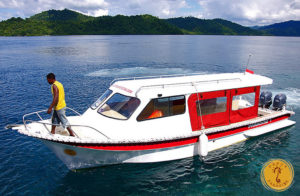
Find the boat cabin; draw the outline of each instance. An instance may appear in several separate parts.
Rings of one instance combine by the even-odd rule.
[[[203,129],[214,127],[227,125],[247,120],[258,117],[258,107],[259,103],[260,85],[272,84],[272,79],[263,76],[247,73],[229,73],[227,74],[196,75],[182,76],[170,76],[151,78],[141,78],[121,79],[113,81],[110,87],[82,116],[90,124],[99,130],[103,130],[105,134],[113,138],[127,137],[136,138],[147,137],[168,136],[176,134],[185,134]]]

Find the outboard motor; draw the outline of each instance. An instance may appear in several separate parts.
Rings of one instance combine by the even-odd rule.
[[[274,97],[273,108],[275,110],[282,110],[284,108],[286,104],[286,100],[287,98],[285,94],[279,94]]]
[[[269,108],[271,106],[272,102],[272,93],[269,91],[264,91],[260,94],[259,103],[260,107],[267,108]]]

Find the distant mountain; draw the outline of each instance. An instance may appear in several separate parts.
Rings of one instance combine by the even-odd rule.
[[[192,17],[178,17],[180,18],[176,18],[166,19],[167,22],[180,28],[183,29],[184,32],[192,34],[197,34],[216,35],[263,35],[264,33],[260,31],[249,28],[226,20],[220,19],[214,19],[210,20],[200,19]]]
[[[276,23],[271,25],[265,26],[256,27],[256,29],[262,30],[272,35],[279,36],[300,36],[300,21],[294,21],[293,20],[289,21],[280,23]]]
[[[191,17],[184,17],[166,19],[162,19],[149,15],[125,16],[124,15],[95,17],[89,16],[67,9],[62,10],[53,10],[45,11],[25,19],[19,18],[11,18],[5,21],[0,22],[0,36],[26,36],[49,35],[129,35],[127,34],[134,35],[139,34],[143,35],[150,34],[178,34],[233,35],[269,35],[292,36],[300,36],[300,21],[290,21],[261,27],[257,26],[253,28],[246,27],[223,19],[216,19],[208,20]]]
[[[249,28],[257,30],[260,30],[258,29],[262,26],[256,26],[258,25],[254,26],[250,26]]]

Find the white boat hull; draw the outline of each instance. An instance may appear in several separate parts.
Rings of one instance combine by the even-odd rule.
[[[56,155],[60,159],[64,162],[69,169],[75,169],[95,167],[106,165],[125,163],[140,163],[159,162],[180,159],[194,156],[199,154],[198,149],[199,142],[190,144],[164,148],[160,148],[147,150],[108,150],[94,149],[72,145],[46,140],[42,140]],[[208,152],[209,152],[246,140],[252,137],[258,136],[273,131],[294,125],[296,122],[286,119],[282,120],[254,128],[249,129],[245,131],[230,135],[214,139],[210,139],[208,143]]]

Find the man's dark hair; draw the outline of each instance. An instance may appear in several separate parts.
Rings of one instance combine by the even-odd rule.
[[[54,73],[50,73],[47,75],[47,79],[55,79],[55,77]]]

